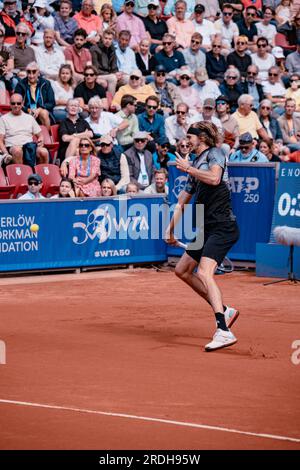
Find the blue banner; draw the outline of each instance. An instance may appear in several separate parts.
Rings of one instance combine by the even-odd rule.
[[[240,239],[234,246],[228,255],[233,259],[248,260],[255,260],[256,246],[256,242],[267,242],[269,239],[272,221],[272,215],[274,202],[275,184],[275,164],[255,164],[228,164],[229,181],[231,190],[233,211],[236,216],[240,231]],[[174,164],[169,164],[169,197],[170,203],[176,203],[180,192],[184,187],[187,176],[178,170]],[[184,250],[177,248],[168,247],[168,255],[181,255]]]
[[[9,271],[88,266],[94,266],[151,262],[161,262],[167,259],[165,243],[162,239],[161,221],[162,217],[158,210],[163,207],[164,199],[160,197],[129,198],[125,197],[118,199],[109,198],[76,200],[60,199],[32,201],[13,201],[0,203],[0,271]],[[40,227],[36,233],[29,228],[35,223]]]

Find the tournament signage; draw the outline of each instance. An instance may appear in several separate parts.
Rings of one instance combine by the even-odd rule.
[[[118,199],[109,198],[78,200],[67,200],[11,201],[0,204],[0,271],[24,270],[101,265],[107,265],[149,262],[158,262],[166,260],[166,244],[162,239],[162,233],[164,229],[162,222],[166,206],[163,197],[130,198],[125,197]]]
[[[284,225],[295,228],[300,228],[300,165],[295,163],[280,163],[279,178],[274,207],[273,222],[273,226],[284,226]]]

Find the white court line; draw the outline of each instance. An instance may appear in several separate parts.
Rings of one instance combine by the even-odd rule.
[[[194,428],[199,429],[212,430],[243,435],[261,438],[273,439],[274,440],[287,441],[296,443],[300,443],[300,439],[286,436],[258,433],[237,430],[229,428],[193,423],[171,420],[141,416],[120,413],[108,412],[78,408],[63,406],[51,405],[19,401],[0,399],[0,403],[9,404],[32,407],[56,410],[72,411],[75,412],[123,418],[136,420],[153,422],[178,426]]]

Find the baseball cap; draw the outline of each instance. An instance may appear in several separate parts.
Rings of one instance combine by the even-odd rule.
[[[279,59],[280,58],[285,58],[282,47],[278,46],[277,46],[272,49],[272,54],[274,57]]]
[[[39,184],[42,183],[42,179],[40,175],[36,174],[31,174],[30,176],[29,174],[28,180],[28,184],[31,181],[35,181],[39,183]]]
[[[160,6],[159,1],[160,0],[149,0],[149,2],[147,6],[149,8],[150,5],[153,5],[158,7]]]
[[[239,137],[239,143],[242,144],[251,144],[253,142],[253,138],[251,134],[248,132],[247,132],[243,134]]]
[[[100,138],[100,144],[103,143],[109,144],[113,143],[113,138],[108,134],[104,135]]]
[[[217,105],[219,101],[226,101],[224,102],[229,103],[229,100],[227,96],[225,95],[221,95],[216,99],[216,103]]]
[[[201,13],[205,12],[205,8],[204,5],[200,4],[199,4],[195,6],[194,11],[196,13]]]
[[[207,68],[201,67],[197,69],[195,73],[196,78],[200,81],[204,81],[208,80],[208,75],[206,69]]]
[[[157,144],[161,146],[168,145],[170,148],[170,143],[168,139],[169,138],[164,137],[160,137],[157,141]]]
[[[179,77],[186,75],[187,76],[191,78],[191,74],[192,75],[190,70],[187,68],[185,69],[181,69],[179,72]]]
[[[207,98],[204,100],[203,107],[209,107],[213,109],[213,107],[214,109],[216,104],[214,99],[210,98]]]
[[[142,77],[142,73],[139,69],[135,69],[137,70],[133,70],[130,74],[130,78],[132,76],[135,76],[140,78]]]
[[[135,0],[125,0],[124,2],[124,6],[125,5],[129,3],[134,3],[135,5]]]
[[[147,141],[149,137],[147,132],[143,131],[140,131],[136,132],[133,136],[133,140],[140,139],[147,139]]]
[[[166,72],[166,69],[164,65],[160,64],[156,66],[155,65],[154,71],[157,72]]]

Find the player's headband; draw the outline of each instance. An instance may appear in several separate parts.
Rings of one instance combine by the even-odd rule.
[[[199,136],[199,135],[204,131],[200,129],[195,127],[190,127],[187,132],[187,134]]]

